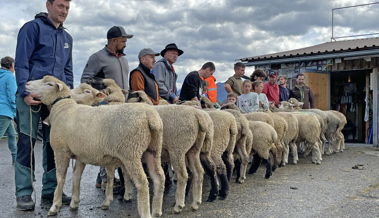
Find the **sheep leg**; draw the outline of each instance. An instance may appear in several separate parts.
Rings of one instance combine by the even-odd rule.
[[[78,209],[80,200],[80,183],[82,174],[85,168],[86,164],[77,160],[76,160],[73,172],[72,193],[72,195],[70,205],[70,210],[73,211]]]
[[[229,190],[229,185],[227,177],[226,167],[222,159],[220,154],[215,155],[214,156],[212,152],[212,156],[211,156],[214,161],[216,165],[217,171],[216,171],[220,182],[219,199],[223,200],[227,197]]]
[[[290,145],[289,143],[292,153],[293,159],[293,163],[296,164],[297,164],[298,160],[298,153],[297,146],[295,142],[290,142]]]
[[[239,158],[235,160],[234,163],[235,166],[234,171],[236,171],[236,181],[234,182],[238,183],[238,180],[240,176],[240,172],[241,162]]]
[[[185,163],[185,154],[180,153],[178,154],[174,153],[170,153],[171,161],[171,163],[177,176],[178,181],[177,182],[176,193],[175,197],[176,203],[173,210],[176,214],[180,213],[185,205],[185,191],[188,178],[188,175]]]
[[[134,161],[129,159],[123,162],[123,163],[128,171],[129,175],[131,179],[135,185],[137,192],[137,205],[139,216],[142,217],[151,218],[150,211],[149,189],[147,177],[143,169],[142,162],[140,161],[142,157],[135,157]],[[112,192],[112,189],[110,189],[110,192]],[[109,176],[108,178],[108,183],[109,181]]]
[[[211,182],[211,188],[210,193],[208,197],[207,202],[211,202],[213,201],[217,198],[218,194],[217,177],[216,172],[216,168],[214,163],[212,159],[211,158],[209,153],[200,153],[201,163],[205,171],[210,178]]]
[[[285,142],[283,146],[284,148],[283,157],[282,166],[286,166],[284,165],[288,164],[289,148],[289,144],[285,144]]]
[[[262,160],[260,156],[257,153],[253,155],[253,160],[250,168],[248,172],[249,174],[253,174],[256,173],[256,172],[258,168],[261,163],[261,159]]]
[[[69,162],[70,158],[65,157],[67,155],[62,152],[55,152],[54,150],[54,155],[56,166],[56,171],[57,185],[54,194],[53,204],[49,210],[48,215],[51,216],[56,215],[62,205],[62,198],[63,188],[65,181],[68,165],[69,167]]]
[[[101,206],[102,211],[103,210],[105,210],[109,209],[110,204],[113,200],[113,196],[114,178],[115,166],[111,165],[113,166],[107,166],[105,167],[107,174],[107,183],[105,195],[106,195],[104,200]]]
[[[266,170],[265,179],[269,179],[272,174],[272,167],[271,160],[271,156],[269,156],[269,157],[266,161],[265,159],[266,163]]]
[[[200,158],[200,151],[195,151],[195,149],[191,149],[187,154],[188,162],[189,167],[192,173],[193,193],[193,201],[190,207],[193,211],[199,210],[198,209],[198,208],[202,201],[201,198],[202,193],[203,177],[204,171],[201,165]]]
[[[132,199],[132,189],[131,185],[130,176],[124,165],[121,166],[122,172],[122,173],[124,180],[124,190],[123,201],[130,202]]]
[[[224,152],[224,154],[222,156],[223,161],[226,167],[227,175],[227,180],[230,181],[232,174],[232,173],[234,169],[234,165],[233,156],[232,152]]]
[[[283,148],[281,143],[279,139],[275,142],[275,145],[277,149],[277,156],[276,154],[277,160],[276,167],[279,167],[282,161],[283,153]]]
[[[160,155],[157,155],[154,151],[154,153],[147,151],[145,151],[143,156],[145,159],[147,166],[148,166],[149,174],[154,183],[154,195],[152,205],[152,216],[155,217],[160,217],[162,214],[162,207],[164,188],[165,180],[165,176],[162,168],[161,165]]]
[[[240,143],[239,142],[236,146],[238,152],[241,158],[241,162],[240,176],[238,180],[238,182],[242,184],[246,178],[246,171],[248,163],[248,155],[246,149],[247,148]]]

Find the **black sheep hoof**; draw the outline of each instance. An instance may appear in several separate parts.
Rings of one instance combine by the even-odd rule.
[[[256,173],[256,169],[254,172],[254,170],[250,170],[249,169],[248,174],[252,174]]]
[[[275,166],[273,166],[272,169],[273,173],[275,171],[277,167]]]
[[[210,194],[207,200],[207,202],[212,202],[217,199],[217,194],[215,195]]]
[[[269,179],[272,174],[270,173],[271,174],[267,174],[265,175],[265,179]]]
[[[228,192],[226,189],[225,191],[221,190],[219,192],[219,200],[225,200],[228,194]]]

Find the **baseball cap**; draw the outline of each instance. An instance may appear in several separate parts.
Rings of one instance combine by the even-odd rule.
[[[271,70],[269,70],[269,74],[267,75],[276,77],[277,75],[277,73],[275,71]]]
[[[157,56],[161,55],[159,53],[154,51],[150,48],[145,48],[141,50],[138,55],[138,58],[140,58],[146,55],[153,55]]]
[[[134,36],[130,34],[128,34],[126,33],[123,27],[119,26],[114,26],[108,30],[107,35],[107,39],[117,38],[118,37],[123,36],[128,38],[132,38]]]

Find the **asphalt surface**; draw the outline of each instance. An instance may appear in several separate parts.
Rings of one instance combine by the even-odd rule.
[[[164,197],[162,217],[296,217],[379,217],[379,149],[369,145],[359,144],[346,144],[346,149],[343,153],[339,153],[328,156],[324,155],[322,165],[315,165],[311,163],[311,157],[300,157],[297,165],[289,164],[276,170],[270,179],[264,179],[265,167],[261,165],[256,174],[248,175],[244,184],[235,183],[235,177],[232,178],[229,196],[224,200],[217,200],[213,202],[205,202],[210,189],[209,179],[204,176],[203,201],[198,211],[190,211],[189,206],[192,199],[190,194],[186,199],[186,205],[181,214],[177,215],[172,213],[172,208],[175,202],[175,184]],[[42,144],[38,142],[35,149],[36,153],[36,180],[34,184],[36,192],[36,206],[35,211],[28,212],[18,211],[16,204],[14,178],[14,168],[11,163],[11,156],[7,146],[7,141],[3,138],[0,142],[0,188],[1,192],[0,217],[47,217],[47,213],[51,205],[41,204],[40,200],[42,173]],[[69,210],[69,206],[63,205],[57,217],[138,217],[135,188],[133,194],[133,199],[131,203],[119,201],[117,195],[107,211],[99,209],[104,198],[104,192],[95,187],[95,181],[99,167],[88,165],[84,171],[81,183],[81,201],[78,211],[73,212]],[[64,192],[69,195],[71,194],[72,162],[71,162],[66,181]]]

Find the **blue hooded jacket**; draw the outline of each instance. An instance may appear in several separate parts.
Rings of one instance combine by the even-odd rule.
[[[72,50],[73,39],[63,26],[61,24],[57,29],[47,16],[47,13],[42,12],[36,15],[34,20],[28,22],[20,29],[17,40],[15,63],[15,69],[19,95],[23,98],[31,93],[25,92],[25,85],[28,81],[41,79],[47,75],[54,76],[67,84],[71,88],[73,88]]]
[[[12,119],[15,117],[16,113],[16,104],[15,95],[17,90],[17,86],[15,77],[13,76],[12,72],[7,69],[1,67],[0,72],[0,115],[5,116],[6,116]]]

